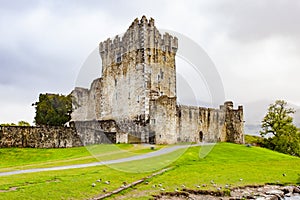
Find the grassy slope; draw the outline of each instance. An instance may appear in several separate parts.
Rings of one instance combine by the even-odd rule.
[[[129,174],[125,172],[113,170],[104,166],[99,167],[94,167],[51,172],[47,172],[0,177],[0,200],[21,199],[54,199],[52,200],[61,199],[86,199],[98,195],[105,188],[109,191],[119,188],[122,185],[123,181],[132,182],[146,176],[146,174]],[[1,192],[1,190],[6,190],[13,187],[17,187],[17,191]],[[109,186],[103,182],[108,180],[112,181]],[[91,187],[91,183],[97,183],[96,187]],[[95,181],[101,178],[103,181],[99,183]]]
[[[119,199],[121,197],[129,199],[135,198],[148,199],[153,194],[161,192],[159,188],[154,188],[151,186],[162,183],[167,191],[174,191],[175,188],[185,184],[187,188],[196,189],[197,184],[205,184],[209,185],[205,189],[212,187],[209,181],[214,180],[218,186],[223,186],[227,183],[233,186],[249,184],[255,184],[274,183],[278,182],[286,184],[291,183],[296,183],[299,181],[300,165],[300,159],[261,148],[253,147],[249,148],[241,145],[222,143],[215,146],[211,152],[204,158],[199,158],[199,147],[194,147],[187,150],[181,157],[170,165],[174,167],[172,170],[151,179],[148,185],[142,184],[113,198]],[[0,199],[83,199],[91,197],[102,192],[104,186],[109,190],[119,188],[123,181],[130,182],[144,177],[150,173],[142,173],[142,169],[157,169],[165,165],[158,164],[164,162],[166,164],[179,156],[183,152],[177,151],[171,154],[163,156],[161,159],[155,158],[148,159],[144,161],[137,161],[111,166],[120,170],[116,170],[105,166],[52,172],[45,172],[29,174],[0,177],[0,190],[7,189],[15,186],[19,188],[15,191],[0,193]],[[106,180],[111,180],[112,184],[108,186],[102,183],[93,188],[90,185],[99,178]],[[133,171],[141,173],[130,173],[121,171],[123,169],[133,169]],[[241,177],[244,180],[240,181]]]
[[[11,171],[20,169],[24,169],[46,167],[66,165],[76,164],[83,163],[96,162],[100,160],[108,160],[122,158],[150,152],[151,151],[149,147],[144,147],[140,145],[134,146],[131,144],[127,144],[107,145],[104,144],[100,145],[95,145],[83,147],[70,148],[52,149],[45,149],[23,148],[0,148],[0,172],[7,171]],[[156,146],[155,150],[159,149],[164,146]]]
[[[211,185],[211,180],[214,180],[218,187],[222,186],[223,188],[227,184],[234,186],[272,183],[291,184],[300,183],[300,159],[298,158],[275,152],[266,149],[255,147],[248,147],[232,144],[222,143],[215,146],[208,156],[204,158],[199,158],[199,148],[195,147],[188,150],[182,157],[172,164],[175,168],[171,171],[167,172],[160,176],[152,178],[149,182],[149,186],[144,184],[139,186],[134,190],[129,191],[122,194],[124,199],[130,199],[133,197],[143,199],[149,199],[151,194],[160,193],[160,188],[153,188],[153,185],[157,185],[161,183],[166,190],[164,191],[174,191],[177,187],[180,188],[182,184],[191,189],[199,189],[195,186],[205,184],[208,186],[201,189],[216,189]],[[121,198],[119,196],[112,198]]]

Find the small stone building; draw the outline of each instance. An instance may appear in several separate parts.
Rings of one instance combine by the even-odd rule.
[[[239,105],[238,109],[233,109],[233,102],[227,102],[218,109],[178,105],[176,98],[176,73],[175,58],[178,45],[178,39],[167,33],[162,35],[155,26],[152,17],[149,21],[144,15],[141,20],[135,19],[121,39],[118,35],[113,40],[109,39],[99,44],[99,51],[102,61],[102,76],[92,82],[89,89],[76,87],[72,92],[74,111],[72,115],[72,120],[84,144],[105,143],[145,143],[168,144],[187,142],[214,142],[225,141],[239,143],[244,143],[243,128],[243,107]]]

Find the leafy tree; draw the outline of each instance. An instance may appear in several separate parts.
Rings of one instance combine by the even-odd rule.
[[[265,138],[262,145],[270,149],[289,154],[293,155],[300,156],[300,133],[297,128],[293,123],[293,119],[292,114],[295,113],[294,109],[287,107],[287,102],[278,99],[275,103],[270,105],[267,113],[262,121],[261,127],[262,131],[260,132],[261,136]]]
[[[1,126],[18,126],[14,123],[3,123],[1,124],[0,125]]]
[[[0,124],[0,126],[30,126],[30,123],[27,122],[22,120],[23,121],[19,121],[18,124],[12,123],[6,123]]]
[[[23,121],[19,121],[18,124],[18,126],[30,126],[30,123],[27,122],[22,120]]]
[[[35,123],[38,125],[45,125],[62,126],[71,119],[72,105],[72,100],[70,95],[64,96],[66,95],[52,94],[40,94],[39,97],[39,101],[34,103],[33,106],[35,106],[36,110]]]

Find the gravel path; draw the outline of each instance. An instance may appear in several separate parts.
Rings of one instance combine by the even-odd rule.
[[[5,172],[0,172],[0,176],[6,176],[20,174],[30,173],[39,172],[50,171],[63,170],[70,169],[83,168],[97,166],[113,164],[121,163],[150,158],[170,153],[179,149],[186,148],[194,146],[211,145],[215,145],[212,143],[204,143],[204,144],[184,145],[179,145],[165,148],[149,153],[141,155],[134,156],[126,158],[118,159],[114,160],[102,161],[90,163],[82,164],[69,165],[65,166],[61,166],[45,168],[38,168],[32,169],[20,170]]]

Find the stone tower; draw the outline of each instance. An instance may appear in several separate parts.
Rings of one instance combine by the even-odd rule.
[[[154,25],[154,19],[147,20],[144,15],[141,20],[135,19],[123,36],[117,36],[113,39],[109,39],[99,44],[99,51],[102,61],[102,77],[93,81],[90,89],[76,88],[72,93],[75,100],[75,110],[72,115],[73,121],[77,122],[78,129],[89,135],[84,138],[92,138],[88,143],[104,142],[103,138],[104,136],[112,138],[114,142],[127,142],[158,143],[197,142],[204,140],[199,137],[200,132],[207,141],[224,141],[228,138],[237,138],[225,136],[229,133],[225,127],[226,110],[219,110],[185,106],[178,106],[176,99],[176,71],[175,58],[178,46],[178,39],[165,32],[163,36]],[[228,118],[226,122],[233,127],[237,127],[230,123],[233,120]],[[224,122],[222,125],[218,120],[220,115]],[[189,113],[188,118],[185,118],[185,112]],[[239,129],[235,134],[242,134]],[[93,127],[94,132],[88,131]],[[231,118],[236,115],[230,115]]]
[[[122,37],[116,36],[113,40],[109,39],[99,44],[99,49],[102,60],[102,86],[103,96],[100,111],[101,109],[100,119],[111,118],[125,118],[132,119],[141,118],[147,121],[149,118],[149,103],[150,99],[154,99],[161,95],[165,95],[172,97],[176,97],[176,80],[175,57],[177,49],[177,38],[174,38],[167,33],[162,36],[154,25],[154,21],[152,18],[148,21],[144,15],[141,20],[135,19],[127,31]]]

